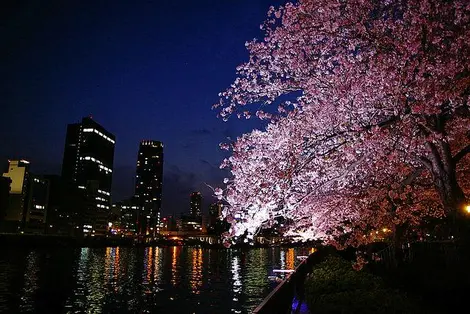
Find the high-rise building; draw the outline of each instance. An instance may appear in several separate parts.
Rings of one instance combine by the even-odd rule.
[[[210,205],[209,210],[209,222],[207,230],[209,234],[212,234],[219,235],[224,232],[228,230],[229,226],[229,224],[227,224],[226,220],[221,220],[222,211],[223,207],[223,203],[219,201]]]
[[[48,207],[49,197],[49,181],[41,176],[31,175],[29,180],[27,193],[25,203],[25,231],[30,232],[39,233],[43,233],[45,230],[46,216]]]
[[[110,220],[113,224],[114,229],[118,229],[118,232],[120,235],[132,237],[136,234],[137,230],[136,224],[138,217],[140,207],[135,204],[134,198],[122,201],[116,203],[112,205],[115,218]]]
[[[28,189],[28,184],[30,175],[29,170],[29,162],[25,160],[10,160],[9,163],[7,172],[3,173],[3,177],[9,178],[11,181],[10,188],[9,203],[8,207],[3,216],[3,231],[10,232],[19,232],[24,225],[26,217],[26,209],[25,202]]]
[[[45,225],[49,194],[49,181],[39,176],[34,175],[30,173],[29,168],[30,163],[25,160],[10,160],[7,172],[2,175],[10,180],[9,202],[7,210],[4,212],[3,217],[2,230],[9,232],[25,231],[28,232],[43,233]]]
[[[217,203],[212,203],[209,207],[209,225],[211,226],[215,226],[221,215],[223,206],[221,202],[215,202]]]
[[[137,161],[135,188],[135,198],[137,203],[141,208],[138,219],[138,235],[154,235],[159,232],[160,224],[160,217],[162,194],[163,168],[163,143],[159,141],[147,140],[143,140],[140,144]]]
[[[57,234],[75,236],[80,236],[83,231],[83,224],[80,217],[87,203],[85,191],[76,187],[73,183],[65,181],[59,175],[44,175],[44,178],[49,179],[49,201],[47,210],[46,227],[46,232],[49,234]]]
[[[194,231],[201,232],[203,228],[202,209],[202,197],[201,193],[197,192],[190,193],[190,208],[189,215],[181,215],[179,230],[188,232]]]
[[[202,215],[202,196],[200,192],[192,192],[190,196],[190,215],[194,217],[201,217]]]
[[[109,132],[96,122],[90,117],[84,117],[80,123],[72,124],[68,124],[62,169],[62,178],[67,182],[71,182],[78,188],[83,190],[86,196],[87,203],[81,214],[84,233],[101,235],[106,232],[107,220],[111,204],[111,190],[115,143],[115,136]]]
[[[8,177],[1,176],[0,179],[0,231],[3,230],[3,226],[7,212],[9,207],[10,195],[10,187],[12,180]]]

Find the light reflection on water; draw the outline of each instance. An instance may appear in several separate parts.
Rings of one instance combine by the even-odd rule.
[[[23,287],[22,295],[21,300],[20,311],[24,313],[34,312],[34,296],[38,288],[38,282],[37,284],[38,279],[37,275],[38,269],[37,265],[38,261],[38,257],[36,252],[30,252],[27,257],[26,262],[27,262],[26,269],[24,273],[24,281],[25,283]]]
[[[172,247],[122,248],[100,248],[25,250],[0,249],[0,312],[11,313],[50,313],[54,312],[71,313],[149,313],[153,312],[190,313],[248,313],[257,306],[273,287],[267,278],[274,268],[293,269],[298,262],[295,256],[308,254],[310,249],[259,248],[242,251],[238,249],[209,249],[197,247]]]
[[[202,285],[203,280],[202,275],[203,260],[202,255],[202,248],[190,248],[191,253],[192,257],[191,261],[192,267],[190,283],[192,292],[195,294],[199,294],[200,293],[200,289]]]

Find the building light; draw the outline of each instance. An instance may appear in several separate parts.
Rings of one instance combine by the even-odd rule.
[[[82,132],[91,133],[95,133],[107,140],[113,144],[115,144],[115,141],[101,132],[93,128],[86,128],[82,130],[84,131]]]
[[[108,172],[112,173],[113,171],[113,170],[105,166],[100,164],[99,167],[101,169],[107,172]]]
[[[105,195],[110,196],[110,193],[109,192],[98,189],[98,192]]]

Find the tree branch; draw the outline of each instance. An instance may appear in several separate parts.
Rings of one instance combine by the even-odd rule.
[[[435,166],[434,169],[437,172],[443,171],[444,169],[440,154],[437,148],[434,143],[430,142],[428,142],[426,143],[431,152],[430,156],[432,163],[433,166]]]
[[[424,157],[421,157],[419,158],[420,160],[426,168],[432,172],[433,168],[432,167],[432,163],[428,158]]]
[[[403,187],[407,185],[410,185],[416,178],[420,176],[424,169],[422,168],[418,168],[412,173],[409,176],[408,175],[406,179],[401,182],[401,187]],[[431,164],[428,160],[429,164],[430,166]],[[425,163],[423,160],[423,164]]]
[[[453,158],[454,164],[457,164],[463,157],[469,153],[470,153],[470,144],[468,145],[456,154]]]

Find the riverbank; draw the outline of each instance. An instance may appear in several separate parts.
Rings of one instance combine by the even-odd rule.
[[[0,234],[0,246],[19,247],[106,247],[142,247],[165,246],[197,246],[216,249],[226,249],[221,243],[209,243],[192,239],[177,240],[165,239],[163,238],[150,241],[143,241],[135,238],[115,237],[81,237],[83,238],[57,235],[18,234]],[[312,247],[312,244],[294,243],[273,245],[261,244],[243,244],[232,245],[231,248],[239,248],[243,249],[254,248],[283,247]]]
[[[454,286],[458,281],[451,279],[446,281],[434,282],[430,280],[424,281],[432,284],[425,288],[420,283],[424,280],[419,278],[423,273],[415,269],[413,275],[407,272],[407,276],[396,276],[398,272],[388,271],[377,274],[377,264],[372,262],[359,270],[354,269],[355,258],[356,254],[353,249],[338,251],[330,247],[320,247],[297,267],[295,271],[277,286],[259,305],[255,310],[256,314],[284,313],[290,310],[296,313],[435,313],[447,313],[451,307],[449,303],[455,302],[461,308],[464,304],[445,294],[441,295],[437,302],[429,297],[428,292],[433,291],[439,294],[453,285],[440,285],[452,282]],[[406,283],[410,284],[413,282],[420,286],[423,294],[408,288]],[[434,268],[434,272],[441,272],[447,274],[442,268]],[[446,301],[446,306],[438,306],[441,301]],[[395,276],[395,283],[390,280],[389,276]],[[467,290],[461,285],[457,286],[462,288],[463,295]],[[427,277],[436,277],[428,272]],[[454,295],[459,295],[453,287]],[[429,272],[429,268],[424,268]]]
[[[312,272],[305,278],[305,295],[307,304],[310,312],[319,314],[326,313],[411,313],[436,313],[420,299],[410,295],[399,289],[395,289],[388,286],[382,278],[372,274],[365,269],[359,270],[354,270],[351,261],[348,261],[336,255],[330,255],[322,262],[314,266]]]

